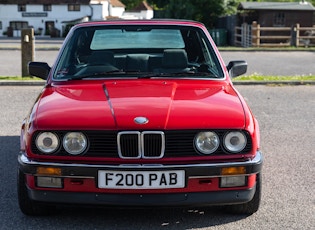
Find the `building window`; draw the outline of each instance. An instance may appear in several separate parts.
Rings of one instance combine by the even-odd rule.
[[[80,11],[80,5],[78,4],[68,4],[68,11]]]
[[[26,5],[24,4],[18,4],[18,12],[25,12],[26,10]]]
[[[24,28],[28,28],[28,22],[22,21],[11,21],[10,23],[10,27],[14,30],[20,30]]]
[[[280,27],[281,26],[285,26],[285,13],[283,12],[277,12],[276,14],[275,12],[274,19],[274,26]]]
[[[52,11],[52,7],[51,4],[44,4],[43,7],[43,11]]]

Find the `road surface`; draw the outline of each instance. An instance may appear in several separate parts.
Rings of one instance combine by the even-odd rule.
[[[155,209],[143,210],[134,210],[130,209],[118,210],[74,207],[61,209],[59,215],[46,217],[26,217],[18,209],[16,189],[17,156],[19,149],[19,132],[21,123],[42,87],[38,86],[0,86],[0,157],[0,200],[0,230],[19,229],[56,229],[60,230],[65,229],[136,229],[182,229],[215,230],[239,229],[280,230],[309,230],[314,229],[315,223],[314,215],[315,199],[314,193],[315,189],[314,177],[315,173],[315,151],[315,122],[314,118],[315,110],[315,93],[314,86],[236,86],[243,95],[259,121],[261,132],[262,151],[264,155],[262,204],[258,212],[248,217],[241,215],[229,215],[216,208]]]
[[[248,70],[246,74],[247,75],[257,74],[264,75],[295,76],[296,75],[315,75],[315,52],[309,51],[248,51],[244,52],[236,51],[220,51],[226,66],[230,60],[246,60],[248,64]],[[0,61],[1,65],[0,70],[0,76],[21,76],[21,52],[18,48],[20,47],[20,39],[9,39],[0,37]],[[51,39],[48,38],[44,39],[35,39],[35,48],[36,48],[34,61],[41,61],[46,62],[50,65],[53,65],[58,53],[58,48],[60,48],[63,41],[62,39]]]

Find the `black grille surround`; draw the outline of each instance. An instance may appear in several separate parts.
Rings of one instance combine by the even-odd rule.
[[[194,146],[194,139],[197,133],[204,131],[209,131],[216,132],[220,139],[220,147],[210,156],[217,155],[215,156],[222,155],[232,154],[224,149],[223,143],[223,139],[226,133],[232,131],[242,131],[245,135],[247,139],[247,144],[241,154],[248,154],[252,149],[252,142],[250,134],[246,131],[242,130],[167,130],[163,131],[157,130],[151,131],[143,130],[139,131],[128,131],[133,133],[129,136],[125,136],[123,138],[130,139],[129,143],[131,144],[130,148],[138,148],[133,144],[139,140],[133,135],[137,132],[141,135],[142,132],[149,132],[144,137],[149,139],[148,141],[144,141],[144,157],[140,153],[140,157],[136,157],[134,153],[126,153],[126,159],[130,157],[135,159],[139,158],[159,158],[156,149],[160,149],[162,139],[158,137],[160,134],[156,135],[154,132],[163,133],[165,140],[165,149],[163,149],[163,158],[176,157],[187,157],[204,155],[196,150]],[[78,156],[91,157],[121,158],[117,142],[117,136],[122,132],[127,132],[125,131],[80,131],[85,134],[89,143],[87,151]],[[36,131],[32,138],[31,149],[34,154],[45,155],[45,154],[38,150],[35,143],[36,137],[41,131]],[[64,131],[50,131],[57,134],[61,143],[66,133],[71,132],[77,132],[72,130],[68,130]],[[61,156],[69,156],[69,155],[62,146],[60,142],[60,148],[52,155]],[[151,151],[147,154],[146,152],[150,149],[155,149],[156,153]],[[123,145],[124,149],[128,148],[128,145]],[[154,134],[150,138],[150,133]],[[150,146],[145,143],[151,143]],[[156,147],[151,145],[155,145],[159,147]]]

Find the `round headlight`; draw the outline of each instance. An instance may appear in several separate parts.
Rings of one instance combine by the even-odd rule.
[[[226,149],[227,150],[233,153],[239,152],[243,150],[245,148],[247,141],[246,137],[244,134],[244,133],[238,131],[234,131],[226,134],[224,138],[224,146]]]
[[[74,155],[78,155],[85,151],[85,150],[87,147],[87,139],[83,133],[79,132],[70,132],[65,135],[63,139],[63,146],[64,148],[69,154]]]
[[[59,140],[58,136],[54,133],[50,132],[43,132],[38,135],[35,142],[37,148],[42,152],[46,154],[50,154],[55,152],[59,147]]]
[[[195,145],[198,151],[204,154],[210,154],[214,152],[218,149],[220,143],[218,135],[214,132],[201,132],[197,134],[195,138]]]

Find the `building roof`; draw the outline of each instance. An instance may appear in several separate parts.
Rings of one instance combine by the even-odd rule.
[[[150,7],[146,1],[142,1],[139,5],[132,9],[132,11],[140,11],[153,10],[151,6]]]
[[[121,7],[125,8],[125,5],[121,2],[118,0],[110,0],[110,4],[114,7]]]
[[[22,4],[30,4],[28,5],[43,4],[57,5],[64,4],[76,4],[89,5],[91,1],[89,0],[0,0],[0,4],[9,4],[13,5]],[[125,5],[123,3],[118,0],[110,0],[110,4],[115,7],[125,7]]]
[[[12,5],[23,4],[27,4],[31,5],[38,4],[48,4],[53,5],[58,4],[56,5],[63,4],[77,4],[88,5],[90,4],[90,0],[0,0],[0,4],[8,4]]]
[[[310,3],[305,1],[300,1],[302,2],[241,2],[238,7],[238,10],[279,10],[286,11],[284,10],[304,11],[315,11],[315,7]]]

